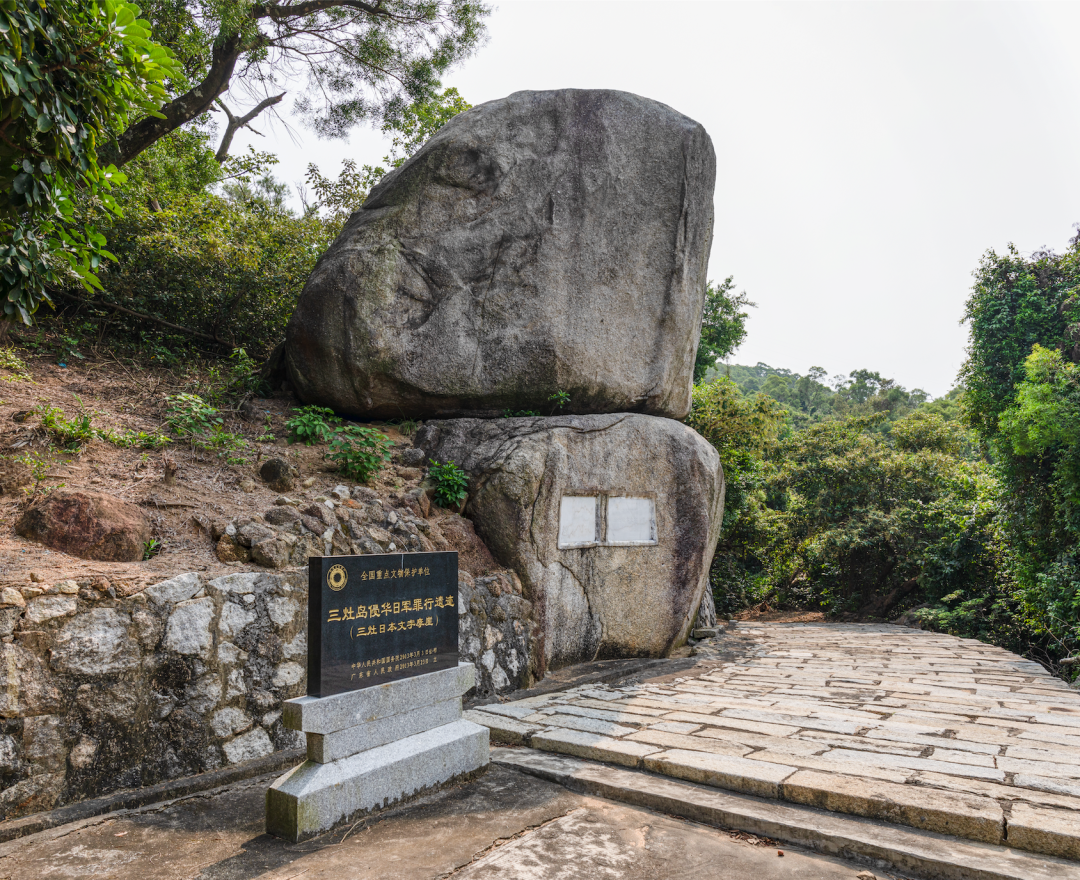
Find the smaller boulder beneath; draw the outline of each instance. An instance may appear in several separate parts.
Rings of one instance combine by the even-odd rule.
[[[281,458],[272,458],[264,462],[260,468],[259,474],[261,478],[273,491],[284,492],[294,489],[297,472],[296,468]]]
[[[87,559],[123,562],[142,561],[144,553],[144,545],[151,540],[151,526],[139,507],[104,493],[81,490],[56,490],[28,507],[16,521],[15,530],[18,535],[65,553]]]

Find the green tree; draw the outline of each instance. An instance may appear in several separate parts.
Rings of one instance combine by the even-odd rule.
[[[440,77],[455,64],[471,54],[484,39],[484,20],[490,8],[472,0],[289,0],[149,0],[146,10],[157,34],[182,59],[183,71],[169,79],[169,97],[157,114],[136,121],[118,134],[114,153],[117,166],[122,166],[161,138],[218,108],[225,110],[228,122],[218,157],[236,131],[283,97],[289,85],[304,83],[295,108],[322,136],[343,137],[358,123],[398,120],[410,105],[432,100],[441,84]],[[234,114],[222,101],[230,90],[256,101],[255,110]]]
[[[788,414],[782,406],[766,395],[744,396],[731,379],[720,378],[694,387],[691,413],[685,421],[714,446],[719,454],[725,482],[724,520],[710,575],[717,609],[720,613],[733,613],[745,605],[774,550],[772,541],[781,535],[771,524],[774,517],[766,505],[765,485],[769,471],[768,458],[788,424]]]
[[[109,257],[102,234],[93,226],[75,222],[76,199],[92,200],[107,211],[118,211],[111,190],[124,176],[99,160],[99,152],[115,130],[121,130],[138,117],[155,118],[166,94],[164,83],[177,68],[169,51],[151,40],[149,22],[138,18],[138,7],[116,0],[87,3],[80,0],[8,0],[0,5],[0,242],[0,274],[3,309],[1,325],[15,318],[27,324],[42,302],[50,302],[46,287],[67,278],[78,278],[87,288],[98,286],[96,274],[102,260]]]
[[[97,218],[117,258],[101,272],[102,289],[92,304],[111,310],[110,332],[138,344],[152,344],[164,334],[176,334],[163,348],[188,349],[192,342],[227,352],[241,345],[253,356],[265,355],[281,337],[308,275],[334,233],[315,215],[296,216],[284,200],[284,186],[270,176],[271,162],[229,158],[224,164],[217,162],[210,132],[193,126],[171,134],[138,156],[127,166],[128,180],[116,196],[124,214]],[[62,294],[69,299],[75,292],[68,289]]]
[[[970,326],[969,356],[961,372],[966,388],[961,400],[964,414],[991,456],[1002,487],[1000,507],[1018,593],[1027,621],[1050,642],[1050,659],[1080,647],[1080,462],[1076,456],[1080,437],[1080,380],[1076,363],[1080,354],[1080,233],[1063,255],[1043,250],[1024,258],[1013,246],[1002,255],[989,250],[980,264],[965,314]]]
[[[717,362],[732,355],[745,338],[748,313],[743,310],[756,305],[748,299],[745,292],[735,294],[733,276],[728,276],[720,285],[710,281],[707,285],[702,317],[701,334],[694,367],[694,382],[700,381],[709,368],[715,368]]]

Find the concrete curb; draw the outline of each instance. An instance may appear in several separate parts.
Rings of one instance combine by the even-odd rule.
[[[54,810],[0,823],[0,844],[63,825],[119,810],[136,808],[204,791],[273,772],[282,771],[303,762],[306,756],[305,749],[279,751],[267,756],[206,773],[168,781],[138,789],[122,791],[103,797],[71,804]]]
[[[1080,880],[1080,864],[1073,861],[888,824],[744,795],[634,770],[523,748],[492,748],[491,761],[557,783],[573,791],[643,807],[716,827],[734,829],[775,839],[823,853],[867,861],[902,872],[949,880]]]

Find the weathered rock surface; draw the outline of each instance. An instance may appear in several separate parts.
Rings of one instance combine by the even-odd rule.
[[[104,493],[85,490],[67,490],[59,489],[49,494],[26,509],[16,522],[15,531],[21,536],[57,550],[86,559],[129,562],[143,560],[144,546],[151,538],[150,524],[139,507]]]
[[[691,428],[671,420],[634,414],[429,422],[414,439],[434,460],[455,462],[470,474],[468,514],[496,559],[516,571],[523,582],[525,598],[534,602],[537,627],[534,663],[551,669],[596,658],[663,655],[683,641],[695,620],[708,582],[708,571],[722,519],[724,482],[717,452]],[[560,533],[563,496],[585,499],[596,511],[584,520],[591,538],[560,549]],[[619,506],[629,499],[653,507],[654,526],[645,521],[645,539],[624,541],[619,528],[627,524]]]
[[[409,161],[383,179],[315,267],[287,329],[285,355],[287,372],[301,399],[353,415],[392,418],[498,414],[505,409],[553,412],[552,394],[568,392],[567,413],[641,412],[681,418],[689,411],[692,370],[699,333],[712,228],[715,154],[703,126],[658,102],[623,92],[592,89],[519,93],[475,107],[451,120]]]

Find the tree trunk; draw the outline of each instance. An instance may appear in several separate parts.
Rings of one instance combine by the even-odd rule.
[[[242,53],[249,47],[243,45],[239,34],[216,41],[213,49],[211,65],[203,81],[185,94],[164,105],[160,111],[165,118],[148,117],[130,126],[119,137],[115,146],[107,152],[107,159],[118,167],[122,166],[161,138],[208,111],[216,98],[227,90],[237,61]]]

